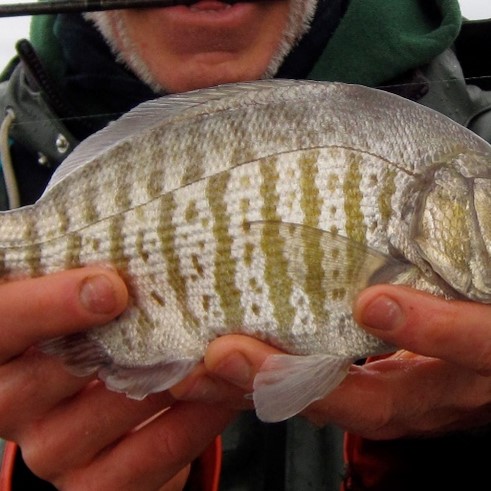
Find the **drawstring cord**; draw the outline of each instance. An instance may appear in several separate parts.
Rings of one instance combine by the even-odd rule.
[[[3,170],[4,179],[6,188],[9,206],[10,209],[16,208],[20,206],[19,192],[11,158],[9,146],[9,131],[12,124],[15,119],[15,114],[11,108],[7,108],[6,111],[5,117],[0,127],[0,163]]]

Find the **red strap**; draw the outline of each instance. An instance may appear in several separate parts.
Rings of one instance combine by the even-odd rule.
[[[346,468],[346,475],[341,490],[346,491],[359,489],[370,490],[384,489],[381,485],[389,471],[392,464],[390,456],[377,453],[377,442],[372,442],[355,435],[346,432],[344,448]],[[371,448],[373,444],[375,449]]]
[[[217,437],[213,443],[203,452],[199,459],[199,464],[202,470],[201,481],[201,491],[218,491],[219,487],[222,459],[222,442],[220,437]]]
[[[18,448],[16,444],[12,442],[6,442],[5,445],[4,453],[0,471],[0,491],[12,491],[12,479],[16,456],[17,454]]]
[[[389,445],[387,449],[384,442],[371,441],[354,434],[349,433],[345,433],[344,438],[344,460],[346,468],[346,475],[340,491],[346,491],[358,489],[369,490],[378,490],[385,489],[382,484],[390,473],[392,469],[397,468],[399,463],[399,455]],[[372,361],[385,358],[390,355],[381,355],[379,356],[371,357],[366,361]]]

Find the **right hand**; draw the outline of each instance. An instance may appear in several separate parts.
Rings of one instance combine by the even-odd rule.
[[[459,300],[449,300],[401,285],[375,285],[363,291],[358,297],[354,307],[354,317],[361,327],[399,349],[390,355],[370,359],[363,366],[353,365],[340,385],[324,398],[305,409],[302,414],[315,424],[322,425],[330,423],[369,440],[383,440],[405,438],[430,438],[457,431],[462,432],[491,425],[491,305]],[[205,376],[194,374],[170,389],[177,399],[192,401],[198,400],[244,407],[253,403],[242,396],[252,392],[254,379],[267,357],[280,352],[267,344],[246,336],[232,335],[221,337],[210,343],[204,358]]]
[[[229,409],[210,406],[204,403],[176,402],[167,391],[151,395],[141,401],[131,400],[124,395],[107,390],[95,377],[77,377],[66,371],[59,359],[41,353],[34,345],[49,338],[66,335],[109,322],[125,309],[128,294],[124,282],[114,271],[96,267],[89,267],[32,279],[0,283],[0,437],[19,443],[25,463],[37,475],[63,490],[117,489],[122,490],[179,490],[184,486],[190,463],[204,450],[232,419],[234,412]]]

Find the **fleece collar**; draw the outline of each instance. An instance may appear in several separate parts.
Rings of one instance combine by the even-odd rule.
[[[461,15],[458,0],[426,0],[422,2],[414,0],[352,0],[336,31],[330,40],[313,70],[308,75],[312,79],[358,83],[370,86],[378,86],[428,62],[452,45],[461,28]]]

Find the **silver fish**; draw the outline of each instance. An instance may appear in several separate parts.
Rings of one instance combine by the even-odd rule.
[[[242,333],[265,341],[287,352],[268,359],[255,379],[253,396],[258,416],[265,421],[280,421],[295,414],[339,385],[354,360],[394,349],[362,331],[352,319],[351,302],[361,289],[378,281],[405,284],[449,298],[491,302],[491,179],[491,145],[435,111],[391,94],[361,86],[319,82],[278,80],[228,85],[160,98],[139,106],[81,144],[56,171],[45,193],[34,205],[0,214],[0,274],[5,280],[48,273],[96,263],[113,263],[128,284],[131,303],[119,318],[105,326],[43,344],[44,351],[62,356],[68,366],[80,375],[96,372],[109,388],[135,398],[166,389],[181,380],[200,361],[211,339],[230,333]]]

